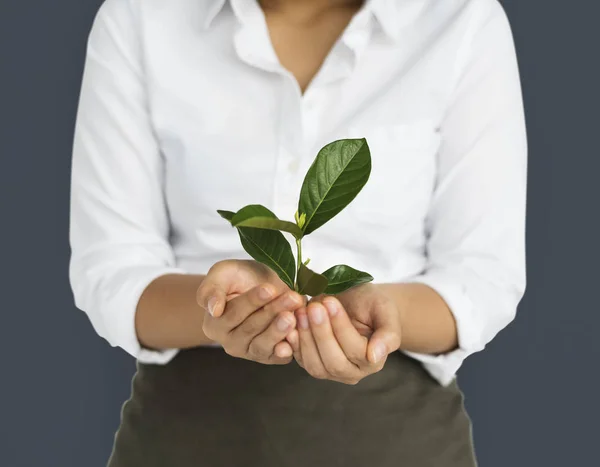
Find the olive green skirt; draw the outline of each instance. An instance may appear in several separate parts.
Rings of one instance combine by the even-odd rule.
[[[117,432],[109,467],[322,467],[342,466],[347,467],[475,467],[476,463],[473,449],[471,424],[463,406],[463,394],[455,383],[443,388],[429,376],[418,362],[399,352],[390,355],[383,371],[366,378],[354,386],[314,379],[294,362],[283,366],[268,366],[230,357],[221,348],[198,348],[181,352],[165,366],[140,364],[133,380],[132,396],[123,406],[121,424]]]

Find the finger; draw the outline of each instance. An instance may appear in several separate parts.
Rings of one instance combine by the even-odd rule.
[[[384,309],[380,308],[375,311],[373,318],[373,325],[375,330],[369,340],[367,353],[370,361],[373,363],[379,363],[385,359],[389,354],[399,349],[401,342],[401,337],[400,320],[395,309]]]
[[[357,377],[360,373],[358,367],[349,360],[340,346],[333,332],[328,315],[327,310],[322,303],[314,302],[307,306],[307,313],[309,318],[310,328],[323,365],[329,374],[336,379],[341,380],[351,379]]]
[[[356,365],[362,367],[370,363],[367,358],[367,349],[368,339],[360,334],[353,324],[344,308],[337,298],[331,296],[324,299],[323,303],[328,313],[333,333],[342,350],[348,359]]]
[[[294,353],[298,353],[300,352],[299,341],[299,336],[298,331],[297,329],[293,329],[286,337],[286,339],[291,346],[293,350]]]
[[[322,362],[311,331],[306,308],[302,307],[296,311],[297,326],[299,337],[299,343],[302,365],[311,376],[320,379],[324,379],[328,376],[326,370]]]
[[[240,340],[247,340],[252,339],[261,333],[265,331],[272,322],[281,312],[286,311],[292,312],[304,303],[302,297],[297,293],[293,291],[287,291],[267,304],[261,309],[249,315],[240,325],[230,330],[233,337]],[[226,324],[229,325],[230,321],[226,318]],[[229,308],[227,312],[229,315]]]
[[[312,303],[317,302],[321,303],[324,298],[328,296],[325,294],[319,294],[321,295],[314,296],[310,298],[309,303]]]
[[[226,312],[222,315],[222,321],[221,325],[230,330],[236,328],[253,313],[261,308],[275,298],[278,292],[272,284],[266,283],[255,287],[247,292],[236,297],[230,300],[227,304]]]
[[[353,327],[357,330],[360,335],[366,337],[366,338],[370,338],[373,333],[373,329],[369,326],[363,323],[362,322],[352,318],[350,318],[350,322]]]
[[[196,298],[198,305],[213,317],[218,317],[222,315],[224,310],[227,299],[227,289],[221,281],[214,280],[207,276],[202,282],[196,293]]]
[[[293,356],[297,363],[302,367],[303,367],[302,359],[300,349],[299,338],[299,334],[297,329],[293,329],[286,337],[287,342],[289,343],[293,351]]]
[[[292,353],[290,344],[285,341],[285,337],[296,324],[296,318],[292,312],[287,311],[282,313],[274,319],[265,331],[252,338],[249,342],[247,352],[249,358],[260,361],[269,359],[274,356],[274,351],[276,346],[281,343],[286,345],[282,348],[289,347],[289,354],[284,357],[291,357]]]
[[[377,329],[373,334],[369,340],[367,353],[370,362],[374,364],[379,364],[391,353],[399,349],[400,345],[400,340],[398,336],[395,332],[385,329]]]
[[[293,356],[297,363],[303,368],[303,364],[301,355],[299,338],[299,334],[297,329],[293,329],[286,337],[287,342],[289,343],[293,351]]]
[[[274,349],[273,356],[275,358],[281,359],[285,359],[289,361],[293,355],[293,351],[291,347],[287,341],[283,341],[276,344]]]

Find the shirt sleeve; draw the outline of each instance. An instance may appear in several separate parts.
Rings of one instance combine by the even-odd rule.
[[[148,105],[144,88],[144,74],[134,14],[128,0],[106,0],[97,14],[89,37],[74,138],[71,185],[70,232],[71,253],[69,275],[76,306],[87,313],[96,332],[112,345],[121,347],[139,360],[148,363],[166,363],[177,353],[177,349],[154,351],[142,348],[136,336],[134,320],[138,300],[147,285],[156,278],[167,273],[185,273],[176,267],[173,252],[168,241],[169,224],[163,194],[163,160],[149,120]]]
[[[514,319],[517,306],[525,291],[525,226],[527,147],[523,107],[517,61],[509,22],[500,4],[495,0],[484,3],[490,8],[474,20],[478,25],[465,46],[463,56],[459,58],[456,84],[440,129],[442,141],[438,157],[437,181],[426,222],[428,265],[423,273],[408,280],[429,285],[445,300],[457,323],[459,347],[455,350],[441,355],[408,354],[421,361],[428,372],[443,385],[449,384],[466,357],[480,350]]]

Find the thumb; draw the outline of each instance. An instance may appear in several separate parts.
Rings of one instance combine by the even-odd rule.
[[[400,322],[399,317],[389,315],[387,316],[376,316],[374,322],[375,326],[375,330],[369,340],[368,344],[367,353],[369,362],[374,363],[379,363],[389,354],[399,349],[401,341]]]
[[[215,317],[219,317],[223,314],[225,307],[227,295],[227,291],[220,282],[214,280],[208,275],[202,282],[197,291],[196,297],[198,305],[212,316]]]

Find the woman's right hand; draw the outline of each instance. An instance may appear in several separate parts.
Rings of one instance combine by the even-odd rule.
[[[293,359],[293,350],[285,337],[296,328],[295,310],[303,306],[307,302],[303,296],[291,290],[270,268],[257,262],[249,260],[224,260],[213,265],[197,291],[197,302],[206,311],[202,330],[208,338],[220,344],[229,355],[266,364],[287,364]]]

